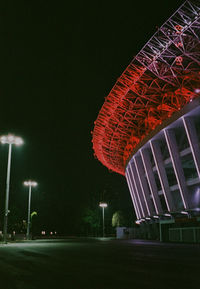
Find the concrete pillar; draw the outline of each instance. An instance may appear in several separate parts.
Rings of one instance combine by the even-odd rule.
[[[137,174],[139,182],[141,189],[145,204],[147,211],[147,215],[150,216],[154,214],[153,208],[150,197],[150,193],[147,185],[144,173],[144,170],[142,166],[142,162],[140,156],[139,157],[138,155],[133,158]]]
[[[138,190],[137,185],[136,187],[135,177],[134,177],[132,168],[130,164],[129,165],[129,172],[130,182],[132,185],[132,187],[135,193],[135,198],[138,205],[138,209],[140,217],[141,218],[143,218],[145,216],[144,211],[142,205],[142,204]]]
[[[195,165],[198,174],[199,180],[200,178],[200,151],[198,138],[195,126],[193,119],[186,117],[182,117],[183,122],[186,133],[191,150]]]
[[[155,179],[149,154],[147,149],[141,149],[140,152],[144,167],[146,175],[149,185],[151,191],[152,197],[154,203],[156,214],[162,214],[163,212],[163,211],[158,193],[158,191]]]
[[[167,145],[171,159],[173,167],[176,177],[182,200],[183,204],[183,205],[186,210],[189,209],[189,201],[186,183],[184,174],[183,169],[181,163],[178,147],[176,141],[175,135],[173,130],[169,129],[170,130],[164,129],[164,133]]]
[[[126,171],[125,175],[126,177],[127,182],[129,189],[130,193],[134,208],[136,213],[137,219],[141,219],[141,216],[139,211],[137,202],[135,198],[135,194],[130,178],[129,172],[129,168],[127,168]]]
[[[130,164],[131,174],[136,191],[138,200],[140,205],[141,210],[141,214],[144,218],[148,215],[145,203],[141,189],[141,188],[138,178],[135,166],[133,162],[131,160]]]
[[[150,141],[150,145],[152,152],[154,160],[158,174],[162,189],[163,194],[164,196],[168,211],[172,212],[176,210],[175,207],[175,206],[171,193],[170,188],[167,177],[166,171],[164,166],[164,162],[162,157],[162,153],[159,145],[157,141]]]

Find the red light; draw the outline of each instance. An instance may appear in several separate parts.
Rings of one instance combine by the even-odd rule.
[[[151,132],[166,119],[170,118],[175,112],[181,109],[194,98],[198,96],[200,84],[199,60],[200,56],[200,44],[196,34],[191,32],[187,33],[188,25],[196,21],[196,14],[191,11],[190,21],[183,26],[182,19],[186,19],[184,15],[188,13],[187,0],[181,7],[179,11],[170,18],[153,36],[149,41],[137,55],[119,78],[109,94],[106,98],[104,103],[95,122],[92,138],[94,152],[99,161],[111,170],[124,175],[126,163],[133,151],[147,135]],[[173,23],[178,23],[174,27]]]
[[[176,87],[166,83],[162,80],[155,77],[148,72],[142,67],[130,65],[118,80],[105,101],[100,111],[93,130],[93,148],[98,159],[111,170],[124,175],[126,161],[135,147],[139,144],[141,140],[159,125],[167,118],[171,117],[174,112],[180,109],[194,97],[194,93],[195,87],[199,87],[200,77],[198,73],[185,72],[179,78],[181,85]],[[145,82],[148,78],[148,84]]]

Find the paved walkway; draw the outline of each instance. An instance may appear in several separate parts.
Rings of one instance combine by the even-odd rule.
[[[136,240],[115,240],[103,238],[97,239],[81,239],[43,240],[3,244],[0,245],[0,289],[49,289],[53,288],[60,289],[143,289],[199,289],[200,245],[168,244]]]

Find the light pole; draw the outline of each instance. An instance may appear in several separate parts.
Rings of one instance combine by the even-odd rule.
[[[102,225],[103,229],[103,238],[105,234],[104,218],[104,208],[108,207],[107,206],[107,203],[103,202],[100,202],[99,206],[102,208],[102,212],[103,222],[103,227]]]
[[[37,183],[34,181],[28,180],[30,181],[26,181],[25,180],[24,185],[29,187],[29,191],[28,206],[28,211],[27,226],[27,233],[26,236],[28,241],[30,238],[30,215],[31,199],[31,188],[37,186]]]
[[[9,200],[9,196],[10,178],[11,158],[12,146],[13,145],[19,145],[23,144],[23,142],[22,138],[9,134],[9,135],[0,137],[0,142],[3,144],[7,144],[9,145],[8,154],[8,160],[7,171],[6,188],[5,207],[4,217],[3,236],[4,243],[8,242],[7,241],[7,231],[8,217],[9,209],[8,211]]]

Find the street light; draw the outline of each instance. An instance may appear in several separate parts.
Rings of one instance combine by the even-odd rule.
[[[37,186],[37,183],[34,181],[28,180],[30,181],[26,181],[25,180],[24,185],[29,187],[29,192],[28,207],[28,216],[27,220],[28,218],[27,225],[27,232],[26,237],[27,235],[27,240],[31,239],[30,238],[30,214],[31,198],[31,188]]]
[[[104,208],[108,207],[107,206],[107,203],[103,202],[100,202],[99,206],[102,208],[102,212],[103,222],[103,238],[105,234],[104,218]]]
[[[6,244],[7,238],[7,233],[8,215],[9,211],[8,209],[9,199],[9,195],[10,177],[11,159],[12,145],[19,145],[23,144],[23,142],[22,138],[9,134],[9,135],[0,137],[0,142],[3,144],[7,144],[9,145],[8,156],[7,174],[6,185],[6,192],[5,205],[4,220],[3,235],[3,239]]]

